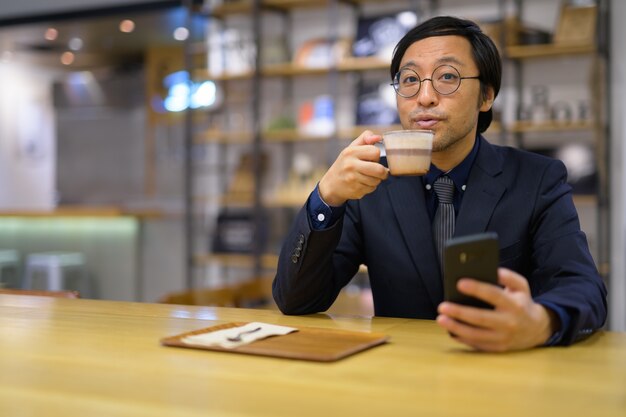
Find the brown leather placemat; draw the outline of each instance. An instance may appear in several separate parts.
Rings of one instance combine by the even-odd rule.
[[[249,344],[230,349],[214,346],[201,346],[188,344],[182,341],[185,337],[244,325],[248,323],[242,322],[235,322],[218,325],[181,334],[161,339],[161,345],[208,350],[277,357],[304,360],[328,362],[335,361],[364,350],[384,343],[388,340],[388,336],[380,333],[371,333],[338,329],[332,329],[305,327],[297,327],[298,331],[284,335],[271,337],[253,342]]]

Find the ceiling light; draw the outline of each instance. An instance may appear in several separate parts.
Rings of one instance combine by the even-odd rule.
[[[83,42],[81,38],[75,37],[74,36],[68,43],[69,49],[71,49],[73,51],[79,51],[83,46]]]
[[[133,32],[135,28],[135,24],[133,20],[127,19],[120,21],[119,28],[119,30],[124,33],[129,33]]]
[[[45,33],[44,36],[46,40],[53,41],[57,39],[58,35],[58,30],[54,28],[48,28]]]
[[[67,51],[69,52],[64,52],[61,56],[61,63],[64,65],[69,65],[73,63],[75,58],[75,57],[74,53]]]
[[[175,39],[179,41],[183,41],[187,39],[189,35],[189,31],[187,28],[183,27],[177,27],[173,33],[174,40]]]

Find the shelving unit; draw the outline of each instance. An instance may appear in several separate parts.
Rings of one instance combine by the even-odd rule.
[[[297,192],[280,191],[280,185],[288,186],[284,171],[295,152],[314,153],[315,166],[333,159],[337,155],[331,148],[343,147],[367,128],[381,134],[386,129],[399,129],[401,126],[358,126],[337,122],[335,131],[318,134],[308,133],[294,127],[266,128],[267,120],[262,120],[263,115],[254,116],[253,109],[247,109],[251,118],[233,127],[212,126],[210,122],[204,128],[198,129],[202,122],[194,124],[193,146],[211,149],[209,153],[218,154],[216,162],[205,164],[203,169],[209,172],[223,170],[218,186],[221,190],[218,194],[200,191],[193,197],[194,228],[200,237],[192,249],[191,259],[197,272],[193,282],[203,285],[203,270],[229,279],[232,272],[237,276],[237,269],[251,277],[265,275],[276,267],[278,248],[275,243],[263,242],[255,253],[219,253],[207,243],[217,231],[216,219],[219,213],[270,211],[277,217],[285,217],[276,225],[270,226],[277,236],[285,232],[290,219],[304,202],[315,184],[307,184],[297,188]],[[192,68],[192,77],[197,80],[212,80],[221,84],[226,96],[243,84],[259,89],[257,93],[248,88],[250,104],[269,93],[263,90],[266,83],[278,83],[280,92],[275,93],[289,106],[295,108],[298,98],[294,88],[308,82],[327,83],[328,96],[335,97],[337,81],[370,76],[387,81],[388,61],[375,57],[347,57],[325,67],[309,67],[288,61],[263,65],[259,63],[249,70],[211,72],[208,68]],[[288,36],[301,28],[293,28],[292,13],[320,10],[327,11],[329,16],[340,6],[351,11],[357,18],[359,7],[366,4],[376,4],[374,0],[326,1],[295,0],[229,1],[201,13],[225,23],[230,19],[246,19],[253,28],[255,46],[259,52],[263,46],[262,23],[267,16],[278,16],[289,28]],[[261,172],[256,169],[251,177],[258,195],[238,193],[229,196],[229,184],[237,174],[233,169],[232,154],[251,153],[255,158],[259,152],[282,153],[271,162],[282,159],[283,178],[272,188],[261,184]],[[217,119],[227,111],[229,104],[227,96],[222,109],[214,117],[209,115],[206,119]],[[325,34],[329,39],[337,39],[338,35],[330,27]],[[428,4],[426,0],[412,0],[412,4]],[[292,45],[291,58],[297,45]],[[331,22],[324,22],[324,26],[332,26]],[[395,6],[384,6],[393,11]],[[201,207],[209,207],[209,213]],[[261,100],[260,106],[267,105]]]
[[[195,130],[193,141],[194,147],[210,147],[218,155],[215,170],[220,170],[219,195],[203,195],[194,204],[214,208],[194,210],[194,223],[199,224],[197,231],[205,242],[197,247],[192,257],[196,269],[216,268],[217,274],[224,274],[225,269],[242,269],[249,277],[273,271],[277,261],[278,246],[270,238],[260,243],[254,253],[225,254],[214,251],[206,242],[215,231],[215,220],[220,209],[255,213],[268,211],[281,218],[279,224],[268,225],[275,237],[284,235],[295,210],[301,207],[312,188],[311,184],[302,185],[299,193],[280,195],[262,182],[260,153],[268,153],[277,158],[271,162],[283,175],[273,179],[275,188],[286,183],[285,173],[297,147],[303,147],[323,164],[333,160],[339,150],[366,129],[376,132],[402,128],[398,126],[360,126],[336,120],[335,132],[316,135],[307,134],[294,127],[267,128],[267,116],[261,113],[272,105],[262,99],[273,94],[292,108],[296,108],[295,87],[312,82],[328,81],[329,95],[337,99],[339,87],[355,78],[370,77],[388,81],[388,61],[375,57],[347,57],[326,67],[311,68],[289,62],[261,65],[257,56],[255,68],[247,71],[212,73],[205,68],[195,68],[192,74],[195,79],[204,80],[210,79],[223,85],[225,94],[239,94],[239,102],[247,99],[236,87],[248,82],[248,102],[257,109],[250,112],[251,119],[233,127],[208,126]],[[604,59],[602,40],[589,44],[506,45],[501,50],[505,68],[505,82],[498,101],[504,102],[502,120],[494,120],[486,136],[496,142],[523,145],[526,138],[549,136],[551,142],[567,140],[569,136],[594,138],[586,141],[597,144],[596,159],[599,169],[598,192],[574,195],[575,204],[587,214],[583,226],[591,228],[596,250],[594,255],[601,271],[608,272],[608,220],[606,186],[606,122],[601,110],[594,111],[593,117],[582,120],[539,121],[519,120],[510,116],[524,99],[527,86],[523,81],[526,67],[547,61],[554,61],[556,65],[568,65],[560,62],[575,57],[588,57],[592,59]],[[365,5],[378,3],[372,0],[271,0],[253,1],[249,0],[224,3],[206,12],[210,17],[222,20],[233,18],[247,19],[254,28],[257,51],[262,47],[261,24],[266,15],[277,15],[284,20],[290,37],[302,28],[293,26],[290,14],[304,10],[337,10],[339,3],[356,11]],[[233,148],[236,153],[252,153],[256,160],[252,176],[254,193],[246,197],[231,198],[225,190],[233,176],[231,156]],[[466,7],[468,3],[458,0],[414,0],[409,2],[425,19],[435,14],[449,14],[450,7]],[[543,3],[538,0],[494,0],[480,3],[495,6],[501,22],[510,14],[522,16],[522,23],[533,23],[532,18],[525,22],[524,5]],[[276,93],[265,87],[265,83],[275,83]],[[595,221],[589,222],[589,212],[594,212]],[[383,6],[395,11],[390,1]],[[328,33],[328,38],[337,38],[337,33]],[[558,4],[560,0],[553,0],[549,3]]]
[[[578,209],[583,230],[587,233],[594,258],[602,275],[607,278],[609,267],[608,260],[609,254],[608,171],[608,128],[606,83],[608,79],[606,69],[606,23],[608,16],[608,6],[605,0],[596,0],[595,7],[597,12],[596,35],[586,41],[568,42],[557,38],[559,29],[556,24],[553,32],[554,42],[549,44],[521,45],[508,45],[504,48],[503,59],[512,65],[514,81],[514,92],[518,106],[524,102],[524,95],[532,81],[525,79],[525,73],[532,70],[533,66],[550,65],[550,71],[544,71],[543,77],[547,80],[551,74],[563,74],[568,81],[585,87],[590,109],[589,116],[581,120],[574,117],[563,120],[513,120],[503,128],[518,146],[523,146],[528,137],[535,137],[534,144],[544,141],[544,146],[560,146],[582,144],[593,147],[593,162],[596,167],[595,193],[574,194],[574,201]],[[531,0],[512,0],[511,4],[515,15],[522,17],[522,22],[526,24],[537,24],[531,19],[526,19],[526,7],[533,3],[540,4]],[[564,24],[565,3],[555,0],[552,4],[559,8],[559,23]],[[580,63],[582,59],[588,66],[589,72],[581,74],[580,68],[573,66],[572,62]],[[584,29],[571,22],[570,33],[577,32]],[[549,81],[542,81],[550,88]],[[580,74],[575,81],[575,74]],[[541,72],[535,69],[535,74]]]

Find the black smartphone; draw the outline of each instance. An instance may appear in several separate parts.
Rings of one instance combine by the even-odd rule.
[[[457,283],[460,278],[467,277],[497,285],[497,270],[499,262],[499,246],[497,233],[489,232],[448,239],[444,249],[444,296],[447,301],[476,307],[493,309],[493,306],[480,300],[461,293],[457,290]]]

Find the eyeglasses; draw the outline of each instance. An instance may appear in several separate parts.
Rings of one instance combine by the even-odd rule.
[[[435,91],[442,95],[449,95],[455,92],[459,89],[462,80],[467,79],[479,79],[481,76],[461,77],[459,72],[455,67],[448,65],[441,65],[434,70],[430,78],[420,79],[420,76],[413,70],[409,68],[403,68],[396,74],[391,84],[399,96],[406,98],[410,98],[417,95],[421,87],[422,82],[426,81],[430,81]]]

